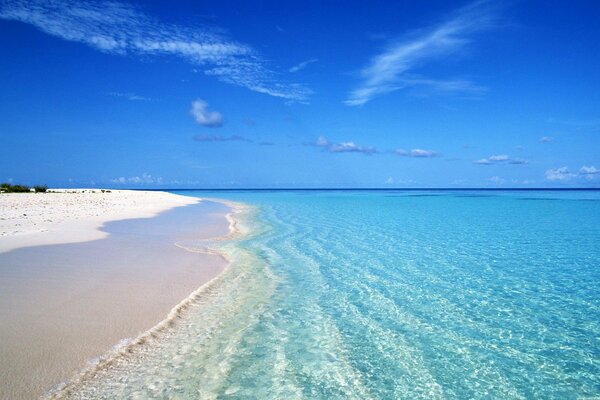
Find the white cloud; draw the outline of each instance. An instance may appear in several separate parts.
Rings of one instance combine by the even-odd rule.
[[[468,35],[490,26],[493,18],[488,1],[479,1],[459,10],[454,17],[445,22],[402,41],[390,44],[385,51],[371,59],[370,64],[360,71],[363,81],[359,87],[350,93],[349,97],[343,102],[347,105],[354,106],[363,105],[377,96],[405,88],[419,85],[443,92],[458,92],[467,93],[480,92],[484,89],[468,81],[462,80],[437,80],[420,77],[409,72],[416,67],[428,61],[462,51],[469,42]]]
[[[238,141],[243,142],[252,143],[252,140],[238,135],[225,136],[217,135],[197,135],[193,137],[193,141],[204,142],[219,142]]]
[[[294,73],[304,69],[305,68],[309,65],[318,61],[319,60],[314,58],[301,62],[294,66],[289,69],[289,72]]]
[[[600,169],[599,171],[595,166],[582,166],[579,171],[581,175],[582,174],[596,174],[600,173]]]
[[[163,184],[163,178],[159,177],[155,177],[148,173],[144,173],[140,176],[124,177],[114,178],[116,179],[110,179],[110,182],[123,185],[128,184],[138,185],[145,184]]]
[[[291,100],[305,101],[312,91],[301,85],[281,82],[275,73],[268,66],[266,61],[250,46],[232,40],[210,28],[203,26],[187,26],[164,23],[150,17],[132,5],[115,1],[99,2],[67,0],[44,1],[38,0],[17,0],[3,3],[0,7],[0,18],[19,21],[33,25],[45,33],[70,41],[82,43],[105,53],[125,55],[156,56],[174,56],[202,69],[206,74],[215,76],[222,81],[262,93]]]
[[[198,99],[192,102],[192,107],[190,112],[198,124],[208,127],[221,127],[223,124],[223,117],[220,112],[212,111],[208,111],[208,105],[204,100]]]
[[[542,136],[539,140],[540,143],[548,143],[553,141],[554,140],[553,137],[546,136]]]
[[[547,170],[545,173],[546,179],[552,181],[558,181],[565,182],[575,180],[579,180],[584,179],[589,180],[593,180],[600,177],[600,170],[593,166],[582,166],[578,172],[571,172],[568,167],[564,167],[552,169]]]
[[[510,158],[509,157],[508,155],[494,155],[487,158],[492,162],[499,162],[506,161]]]
[[[320,136],[315,143],[316,146],[321,147],[332,153],[345,153],[350,152],[361,153],[365,154],[370,155],[377,153],[377,149],[373,147],[363,146],[357,144],[351,141],[337,143],[328,141],[324,136]]]
[[[437,152],[431,150],[417,149],[413,149],[409,152],[411,157],[424,158],[434,157],[437,156]]]
[[[424,158],[428,158],[435,157],[439,156],[439,153],[435,151],[431,150],[419,149],[413,149],[409,151],[407,151],[403,149],[397,149],[393,151],[397,155],[407,157]]]
[[[561,168],[550,169],[545,172],[545,176],[547,180],[554,181],[567,181],[577,177],[577,174],[573,173],[566,167],[559,167]]]
[[[332,152],[352,152],[375,153],[374,149],[370,147],[364,147],[356,144],[350,141],[351,142],[331,143],[328,149]]]
[[[431,150],[416,149],[412,149],[410,152],[410,156],[413,157],[424,157],[426,158],[430,157],[434,157],[438,154],[435,151]]]
[[[600,170],[598,169],[594,166],[582,166],[579,171],[580,176],[582,176],[589,180],[595,179],[599,177],[600,177]]]
[[[489,157],[479,159],[472,162],[480,165],[485,165],[498,164],[507,163],[517,165],[524,165],[530,163],[526,160],[521,158],[512,158],[504,153],[499,155],[493,155]]]
[[[125,98],[132,101],[151,101],[152,99],[148,97],[138,95],[134,93],[133,93],[111,92],[107,94],[114,97],[118,97]]]
[[[390,176],[391,177],[389,177],[386,179],[385,184],[390,185],[394,183],[394,178]]]

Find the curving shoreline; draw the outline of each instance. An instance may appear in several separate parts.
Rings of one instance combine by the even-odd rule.
[[[128,213],[118,211],[128,219],[105,222],[98,227],[98,220],[89,221],[87,233],[98,231],[103,240],[95,240],[87,236],[85,242],[30,246],[0,253],[0,312],[3,316],[3,324],[0,328],[0,351],[7,356],[0,363],[0,398],[25,399],[47,396],[50,388],[91,364],[98,365],[106,356],[89,362],[100,354],[111,353],[137,341],[150,328],[154,335],[169,325],[164,318],[175,320],[190,301],[227,268],[228,259],[225,253],[211,250],[209,244],[239,236],[241,231],[234,215],[244,210],[242,205],[218,204],[213,201],[161,192],[144,192],[163,199],[159,208],[155,202]],[[186,251],[185,242],[206,242],[206,251]],[[81,194],[51,195],[78,199]],[[145,193],[133,191],[127,194],[134,196]],[[101,217],[115,216],[115,210]],[[0,235],[0,244],[8,238]],[[64,220],[59,226],[69,226]],[[108,350],[120,340],[120,344]]]
[[[231,210],[225,214],[228,224],[228,235],[209,238],[196,242],[194,247],[186,246],[178,242],[176,246],[190,252],[221,256],[227,262],[225,269],[208,281],[204,283],[178,304],[172,308],[165,318],[153,327],[134,338],[122,340],[111,349],[103,355],[97,358],[85,368],[70,379],[57,385],[46,393],[42,398],[50,400],[66,399],[77,392],[78,386],[87,380],[93,379],[100,370],[108,368],[120,359],[134,353],[137,349],[161,338],[165,331],[173,327],[189,307],[194,305],[201,298],[222,278],[227,269],[231,267],[232,260],[227,251],[211,246],[217,243],[240,239],[250,231],[240,224],[239,215],[249,210],[250,206],[240,203],[211,198],[206,200],[223,204]],[[206,247],[198,245],[204,242]]]

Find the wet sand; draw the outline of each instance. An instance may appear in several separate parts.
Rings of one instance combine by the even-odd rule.
[[[222,204],[205,201],[198,204],[175,208],[156,217],[112,222],[106,224],[101,230],[110,234],[107,238],[88,242],[23,248],[0,254],[0,398],[17,400],[37,398],[87,365],[90,360],[101,355],[123,339],[135,337],[163,320],[171,309],[200,286],[220,273],[226,266],[226,260],[217,255],[190,252],[176,246],[175,242],[225,236],[229,231],[229,223],[225,216],[230,209]]]

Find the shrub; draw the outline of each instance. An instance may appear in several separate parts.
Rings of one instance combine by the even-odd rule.
[[[7,193],[26,193],[31,192],[31,187],[24,185],[15,185],[8,183],[2,183],[0,186],[0,191]],[[46,192],[48,187],[44,185],[34,186],[34,190],[37,192]]]

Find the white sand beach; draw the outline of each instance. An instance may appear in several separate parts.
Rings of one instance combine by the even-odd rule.
[[[197,203],[199,199],[157,191],[112,190],[92,189],[54,189],[48,193],[3,193],[0,197],[0,253],[17,248],[50,244],[71,243],[100,239],[108,235],[99,229],[102,225],[109,221],[137,218],[146,218],[175,207]]]
[[[230,230],[229,208],[222,204],[161,192],[126,191],[94,192],[78,190],[71,193],[21,194],[0,194],[0,322],[0,398],[21,399],[37,398],[87,365],[89,361],[103,354],[123,339],[133,338],[162,321],[173,308],[198,288],[223,271],[228,261],[218,255],[190,252],[175,244],[179,241],[198,240],[226,236]]]

